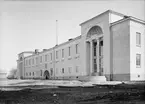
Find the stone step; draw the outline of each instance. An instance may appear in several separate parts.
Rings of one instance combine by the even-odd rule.
[[[106,77],[104,76],[86,76],[84,79],[84,81],[95,82],[102,82],[106,81]]]
[[[89,81],[94,82],[102,82],[107,81],[105,76],[90,76],[89,79]]]

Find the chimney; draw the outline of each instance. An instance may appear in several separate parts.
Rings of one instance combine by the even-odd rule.
[[[124,18],[128,18],[130,17],[125,15]]]
[[[43,51],[47,51],[47,49],[43,49]]]
[[[74,40],[71,38],[69,39],[67,40],[69,41]]]
[[[39,52],[39,50],[37,49],[35,49],[35,54],[38,54]]]

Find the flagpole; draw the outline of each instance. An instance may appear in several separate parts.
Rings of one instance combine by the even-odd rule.
[[[58,25],[57,27],[58,23],[57,24],[58,20],[56,20],[56,45],[58,45],[58,32],[57,34],[58,30]]]

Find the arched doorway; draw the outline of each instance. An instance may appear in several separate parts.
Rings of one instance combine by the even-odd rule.
[[[101,27],[99,26],[94,26],[92,27],[88,30],[88,31],[86,35],[86,45],[87,57],[86,55],[87,59],[87,68],[91,70],[87,71],[89,72],[89,75],[103,75],[103,31]]]
[[[45,80],[50,79],[50,75],[48,70],[47,69],[44,73],[44,79],[47,79]]]

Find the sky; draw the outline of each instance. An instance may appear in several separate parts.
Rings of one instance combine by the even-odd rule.
[[[117,12],[119,12],[126,15],[133,16],[140,19],[145,20],[145,0],[89,0],[67,0],[69,1],[63,0],[53,0],[55,1],[47,0],[29,0],[31,1],[25,0],[1,0],[0,3],[0,70],[3,70],[8,71],[13,68],[17,67],[17,63],[16,61],[18,58],[18,53],[20,53],[24,51],[33,51],[38,48],[40,52],[43,49],[48,49],[56,45],[56,20],[58,20],[57,24],[58,44],[59,44],[66,41],[70,38],[74,38],[80,35],[81,35],[81,27],[78,25],[85,21],[107,10],[113,10]]]

